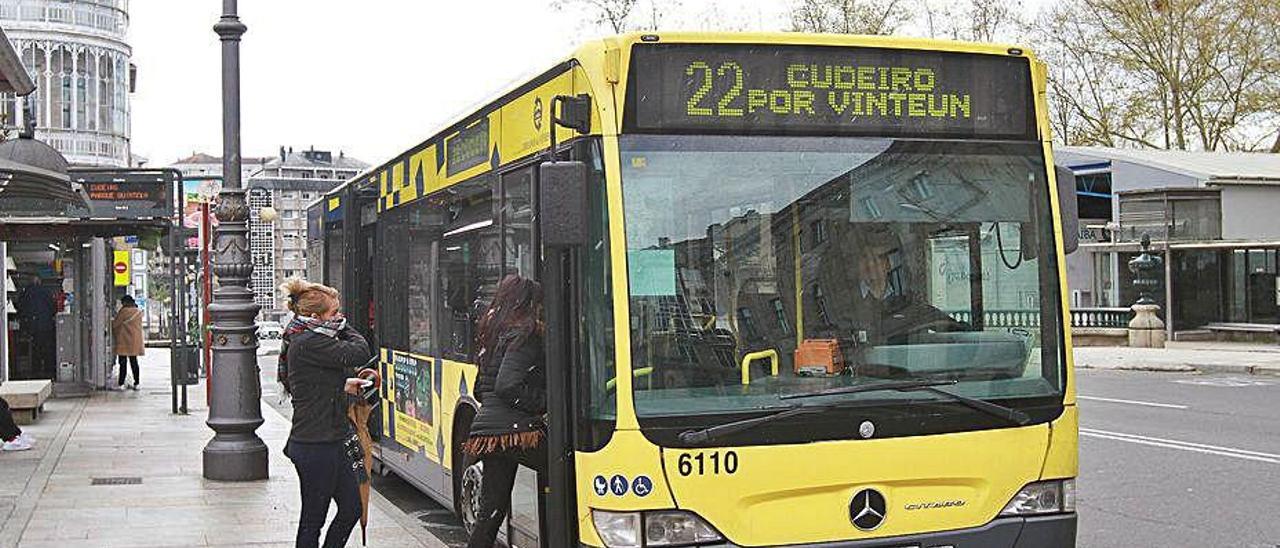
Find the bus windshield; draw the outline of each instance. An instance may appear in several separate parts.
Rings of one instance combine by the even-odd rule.
[[[628,135],[620,138],[626,233],[635,405],[643,426],[674,418],[681,427],[788,407],[798,394],[833,391],[805,401],[865,400],[868,408],[909,408],[958,417],[949,430],[983,427],[971,409],[920,393],[838,391],[834,388],[894,379],[954,379],[950,392],[1017,408],[1060,407],[1065,373],[1061,356],[1061,310],[1045,162],[1040,143],[835,137]],[[804,421],[840,420],[837,412],[803,416]],[[844,427],[818,437],[857,436]],[[922,430],[902,426],[897,435],[922,434]]]

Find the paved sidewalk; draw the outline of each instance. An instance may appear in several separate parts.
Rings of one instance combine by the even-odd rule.
[[[1248,374],[1280,376],[1280,345],[1238,343],[1192,342],[1170,342],[1165,349],[1157,349],[1118,347],[1079,347],[1074,350],[1076,368],[1154,371]]]
[[[264,403],[264,425],[257,431],[270,448],[270,478],[264,481],[237,483],[210,482],[201,477],[201,451],[213,432],[203,423],[207,416],[203,385],[190,387],[190,416],[170,415],[167,351],[150,348],[142,364],[143,384],[140,391],[98,392],[88,398],[49,400],[46,416],[27,430],[38,438],[36,450],[0,454],[0,547],[39,547],[292,546],[300,505],[296,474],[282,451],[288,432],[288,421]],[[375,493],[370,515],[369,547],[444,547],[411,519]],[[92,478],[139,477],[142,484],[91,486]],[[358,525],[347,546],[361,546]]]

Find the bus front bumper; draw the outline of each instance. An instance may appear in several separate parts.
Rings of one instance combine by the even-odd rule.
[[[786,545],[787,548],[1074,548],[1077,526],[1077,514],[1071,513],[1045,516],[1000,518],[980,527],[942,532],[884,538],[868,540]],[[743,548],[735,544],[704,545],[708,548]]]

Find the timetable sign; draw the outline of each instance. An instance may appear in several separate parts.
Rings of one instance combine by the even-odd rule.
[[[797,134],[1035,139],[1029,59],[1025,57],[899,49],[811,46],[640,44],[633,49],[627,122],[629,131],[649,132]]]

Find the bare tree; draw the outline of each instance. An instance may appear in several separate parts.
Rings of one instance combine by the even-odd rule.
[[[997,41],[1006,33],[1014,32],[1021,23],[1019,13],[1021,9],[1021,3],[1007,0],[969,0],[967,8],[968,24],[961,27],[968,31],[962,38],[974,41],[987,42]]]
[[[1050,97],[1062,111],[1055,113],[1055,124],[1064,140],[1103,144],[1111,142],[1157,148],[1220,150],[1264,149],[1271,131],[1259,131],[1259,127],[1275,128],[1280,107],[1280,39],[1276,38],[1280,9],[1273,0],[1065,0],[1037,21],[1035,36],[1037,48],[1050,61],[1053,89]]]
[[[634,31],[650,31],[660,29],[668,22],[669,16],[680,8],[681,0],[554,0],[552,6],[558,10],[580,14],[590,24],[608,29],[617,34]]]
[[[804,32],[884,35],[894,33],[904,24],[912,19],[912,15],[905,3],[900,0],[795,0],[791,14],[792,31]]]

